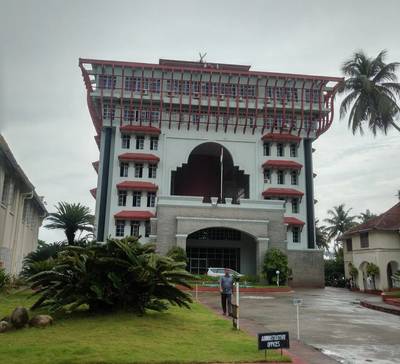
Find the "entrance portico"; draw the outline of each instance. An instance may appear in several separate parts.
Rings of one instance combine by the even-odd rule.
[[[240,267],[240,273],[247,274],[257,274],[261,273],[262,260],[268,247],[277,247],[286,250],[286,228],[283,222],[283,201],[261,201],[241,200],[240,204],[219,204],[215,201],[211,203],[203,203],[203,197],[175,196],[159,197],[157,208],[157,218],[152,219],[151,236],[156,243],[159,251],[164,254],[173,246],[178,246],[186,250],[192,248],[203,249],[202,254],[207,255],[212,259],[221,261],[221,257],[215,258],[220,254],[225,254],[224,251],[214,251],[204,249],[231,249],[226,254],[237,257],[235,264]],[[196,269],[203,270],[201,263]],[[231,231],[231,235],[223,236]],[[200,254],[198,250],[192,254]],[[232,249],[239,249],[234,253]],[[221,237],[215,237],[217,233]],[[226,263],[231,264],[229,259]]]

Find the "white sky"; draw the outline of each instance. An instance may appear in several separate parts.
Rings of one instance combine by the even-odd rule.
[[[400,11],[400,1],[347,0],[269,1],[204,0],[200,1],[86,1],[70,0],[12,1],[0,0],[0,132],[4,135],[17,159],[40,194],[45,196],[49,211],[57,201],[80,202],[94,208],[94,201],[88,191],[95,186],[97,176],[90,163],[98,159],[98,151],[93,138],[95,132],[87,109],[85,89],[78,65],[78,57],[135,61],[157,63],[159,58],[198,60],[198,52],[207,52],[206,61],[249,64],[256,70],[341,76],[340,66],[355,50],[362,49],[374,57],[382,48],[389,51],[388,61],[400,60],[398,15]],[[395,195],[400,186],[400,134],[394,131],[387,136],[353,136],[347,128],[346,121],[339,121],[336,116],[333,126],[314,143],[314,168],[318,176],[315,180],[316,197],[319,202],[316,206],[316,215],[321,221],[326,215],[326,210],[343,202],[357,214],[367,208],[379,214],[398,202]],[[49,242],[64,239],[63,232],[49,231],[42,228],[39,237]]]

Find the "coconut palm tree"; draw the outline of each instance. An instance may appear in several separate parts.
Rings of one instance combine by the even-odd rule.
[[[351,228],[356,224],[355,219],[358,217],[350,215],[351,208],[346,210],[345,208],[345,204],[340,204],[339,206],[335,206],[326,213],[330,216],[323,220],[329,224],[326,229],[328,233],[327,236],[329,240],[336,238],[343,233]]]
[[[394,128],[400,132],[400,126],[396,123],[399,117],[400,108],[398,104],[398,99],[400,95],[400,85],[397,81],[396,71],[400,64],[399,62],[385,63],[387,52],[383,49],[376,58],[369,57],[362,51],[358,51],[348,60],[342,65],[342,71],[346,78],[339,89],[339,93],[346,95],[341,104],[340,109],[340,117],[342,118],[350,111],[348,123],[354,135],[358,129],[362,135],[365,126],[367,126],[375,136],[378,130],[386,134],[388,129]]]
[[[319,220],[316,220],[315,222],[316,238],[316,244],[318,248],[327,250],[328,252],[329,248],[329,242],[327,236],[328,233],[327,230],[326,226],[320,226],[319,224]]]
[[[69,244],[74,244],[76,232],[81,231],[92,232],[93,230],[94,216],[90,212],[89,208],[78,203],[59,202],[55,207],[57,212],[50,213],[46,220],[49,222],[45,227],[51,229],[60,229],[64,230],[67,240]]]
[[[367,222],[373,218],[379,216],[373,213],[368,209],[363,213],[362,211],[358,217],[361,221],[361,225],[362,224],[366,222]]]

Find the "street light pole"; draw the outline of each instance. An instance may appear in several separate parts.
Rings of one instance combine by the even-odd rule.
[[[280,271],[278,270],[276,271],[277,279],[277,285],[279,288],[280,282],[279,284],[279,279]]]

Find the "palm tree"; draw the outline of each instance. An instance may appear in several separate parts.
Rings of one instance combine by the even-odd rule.
[[[320,226],[319,224],[319,220],[316,220],[315,222],[316,238],[316,244],[318,248],[322,249],[329,250],[329,243],[327,235],[328,234],[326,226]]]
[[[92,232],[93,230],[94,216],[90,212],[89,208],[78,203],[59,202],[55,207],[56,209],[56,213],[50,213],[46,220],[50,222],[44,227],[51,229],[60,229],[64,230],[67,240],[69,244],[74,244],[76,231],[81,231]]]
[[[329,240],[336,238],[341,235],[346,231],[353,227],[356,223],[355,222],[356,216],[351,216],[350,214],[351,208],[346,210],[345,208],[345,204],[341,204],[338,206],[336,206],[326,212],[330,217],[323,220],[329,224],[326,229],[327,231],[327,236]],[[335,243],[337,244],[337,240]]]
[[[365,223],[372,219],[373,218],[379,216],[373,213],[368,209],[363,213],[362,211],[358,217],[361,221],[361,224]]]
[[[348,124],[350,129],[350,126],[354,135],[358,129],[362,135],[365,123],[375,136],[378,130],[386,134],[388,129],[392,127],[396,129],[400,132],[400,126],[395,123],[395,120],[399,115],[400,108],[397,102],[400,92],[400,85],[397,81],[396,71],[400,63],[396,62],[390,63],[385,63],[387,52],[383,49],[376,58],[369,57],[362,51],[355,52],[353,56],[342,65],[342,71],[346,78],[339,89],[339,93],[347,94],[343,100],[340,107],[340,117],[343,118],[350,109]]]

